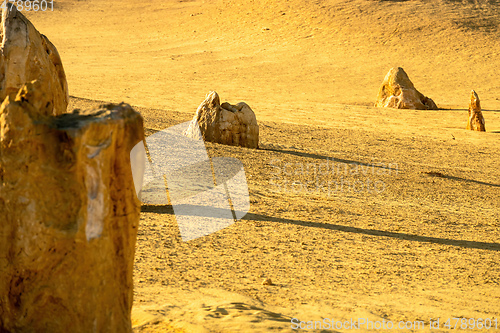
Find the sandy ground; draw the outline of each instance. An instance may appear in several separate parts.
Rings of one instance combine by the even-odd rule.
[[[439,319],[442,332],[447,318],[500,318],[500,172],[497,168],[500,144],[499,21],[500,7],[498,1],[315,1],[295,0],[189,1],[153,0],[148,2],[56,0],[54,12],[27,14],[39,30],[48,36],[59,50],[67,73],[72,108],[96,107],[98,100],[131,103],[144,116],[147,135],[190,119],[207,92],[215,89],[226,102],[246,101],[256,113],[261,133],[261,149],[256,150],[206,143],[210,156],[233,156],[244,163],[250,193],[251,211],[240,221],[216,233],[182,243],[171,205],[143,205],[136,253],[133,322],[135,332],[290,332],[292,318],[307,321],[329,318],[340,321],[353,320],[424,322],[426,328],[400,331],[428,332],[430,322]],[[372,107],[379,86],[388,69],[394,66],[403,66],[418,89],[445,110],[435,111],[379,109]],[[465,131],[469,90],[476,89],[483,104],[487,133]],[[266,277],[274,282],[270,287],[261,284]],[[349,332],[348,328],[325,331]],[[323,173],[326,164],[331,172]]]

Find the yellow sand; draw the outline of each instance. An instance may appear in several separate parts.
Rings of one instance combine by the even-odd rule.
[[[308,320],[366,318],[373,321],[424,321],[428,332],[430,320],[440,319],[441,330],[447,318],[500,318],[500,173],[498,169],[500,110],[498,5],[491,2],[428,1],[306,0],[177,1],[167,0],[134,1],[56,0],[54,12],[27,13],[28,18],[58,47],[67,75],[73,107],[92,107],[96,100],[131,103],[144,115],[147,135],[190,119],[207,92],[215,89],[224,101],[249,103],[261,125],[261,149],[255,150],[207,144],[211,156],[234,156],[244,163],[250,192],[251,210],[243,220],[214,234],[183,244],[170,206],[143,206],[136,256],[133,321],[136,332],[247,332],[292,331],[290,319]],[[384,75],[393,66],[403,67],[418,90],[448,110],[432,111],[377,109],[372,107]],[[480,95],[487,133],[466,131],[467,109],[471,88]],[[346,184],[376,182],[384,191],[354,191],[347,187],[329,193],[310,184],[339,180],[342,175]],[[300,166],[324,164],[327,160],[348,174],[325,175],[301,174]],[[275,184],[296,183],[277,192]],[[260,284],[265,277],[274,281],[272,287]],[[278,169],[288,172],[273,178]],[[298,183],[311,185],[305,191]]]

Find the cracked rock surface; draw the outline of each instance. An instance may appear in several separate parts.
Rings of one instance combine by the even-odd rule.
[[[97,111],[68,113],[54,116],[49,113],[51,95],[46,93],[43,85],[36,81],[22,87],[16,97],[7,97],[0,108],[0,215],[2,219],[0,226],[0,332],[131,332],[130,314],[132,305],[133,285],[132,275],[135,245],[140,213],[140,203],[135,192],[130,162],[130,149],[143,139],[143,121],[141,116],[126,104],[101,106]]]
[[[250,148],[259,148],[259,129],[255,114],[251,108],[246,103],[242,102],[235,105],[227,103],[220,104],[220,100],[218,94],[214,91],[208,93],[204,101],[200,104],[192,121],[185,133],[186,136],[193,138],[198,138],[200,133],[204,141],[219,143],[234,146],[240,146]],[[200,132],[196,129],[198,124]]]

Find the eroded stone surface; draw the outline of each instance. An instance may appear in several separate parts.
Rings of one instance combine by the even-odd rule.
[[[259,129],[255,115],[251,108],[245,103],[241,102],[235,105],[227,103],[220,104],[220,100],[218,94],[213,91],[208,93],[204,101],[200,104],[192,121],[185,133],[187,137],[198,138],[198,132],[195,126],[199,126],[202,138],[206,141],[229,145],[246,147],[251,148],[258,148],[259,140]]]
[[[387,74],[380,88],[375,106],[378,107],[388,107],[402,109],[420,109],[424,110],[431,109],[433,110],[438,109],[436,105],[432,99],[426,97],[417,90],[416,89],[406,73],[402,68],[398,67],[399,68],[391,68]]]
[[[470,100],[468,114],[468,120],[466,129],[470,130],[481,131],[485,131],[485,121],[483,116],[481,110],[480,100],[476,92],[472,89]]]
[[[14,97],[22,86],[26,83],[36,80],[40,83],[47,96],[51,114],[56,115],[66,112],[69,99],[66,77],[58,51],[46,36],[40,34],[29,20],[11,4],[7,1],[7,6],[2,11],[2,21],[0,29],[0,35],[2,39],[0,50],[0,101],[4,100],[7,95]]]
[[[131,332],[130,316],[133,292],[133,260],[141,205],[135,192],[130,163],[130,149],[143,139],[143,122],[141,116],[126,104],[102,106],[99,110],[84,114],[68,113],[57,116],[50,115],[47,104],[50,100],[41,83],[35,82],[22,87],[16,97],[7,96],[0,108],[0,259],[0,332]]]

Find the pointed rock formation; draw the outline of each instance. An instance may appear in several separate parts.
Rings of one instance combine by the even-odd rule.
[[[416,89],[406,73],[402,68],[398,67],[399,68],[391,68],[385,77],[378,94],[377,100],[375,104],[376,107],[388,107],[402,109],[410,109],[433,110],[439,109],[431,98],[426,97],[417,90]]]
[[[222,144],[252,148],[258,148],[259,140],[259,129],[255,115],[251,108],[245,103],[241,102],[235,105],[227,103],[220,104],[220,100],[218,94],[213,91],[207,94],[206,98],[198,108],[194,117],[185,133],[186,136],[193,138],[198,138],[198,132],[195,127],[199,127],[203,140]]]
[[[133,261],[141,205],[135,192],[130,161],[130,150],[144,138],[142,117],[126,104],[101,106],[101,109],[86,114],[68,113],[57,116],[50,115],[50,101],[54,97],[47,93],[44,84],[37,81],[25,85],[15,97],[7,96],[0,109],[0,332],[132,332],[130,317],[133,293]]]
[[[476,92],[472,89],[471,96],[469,105],[468,116],[468,120],[466,129],[470,130],[479,131],[485,131],[485,121],[481,111],[480,101],[478,96]]]
[[[0,32],[2,43],[0,49],[0,103],[7,96],[15,97],[20,88],[25,84],[34,80],[38,81],[47,95],[50,113],[56,115],[65,113],[69,99],[68,90],[66,78],[60,57],[56,48],[46,37],[38,32],[33,25],[22,13],[17,10],[15,5],[7,1],[5,7],[2,11],[2,18]]]

